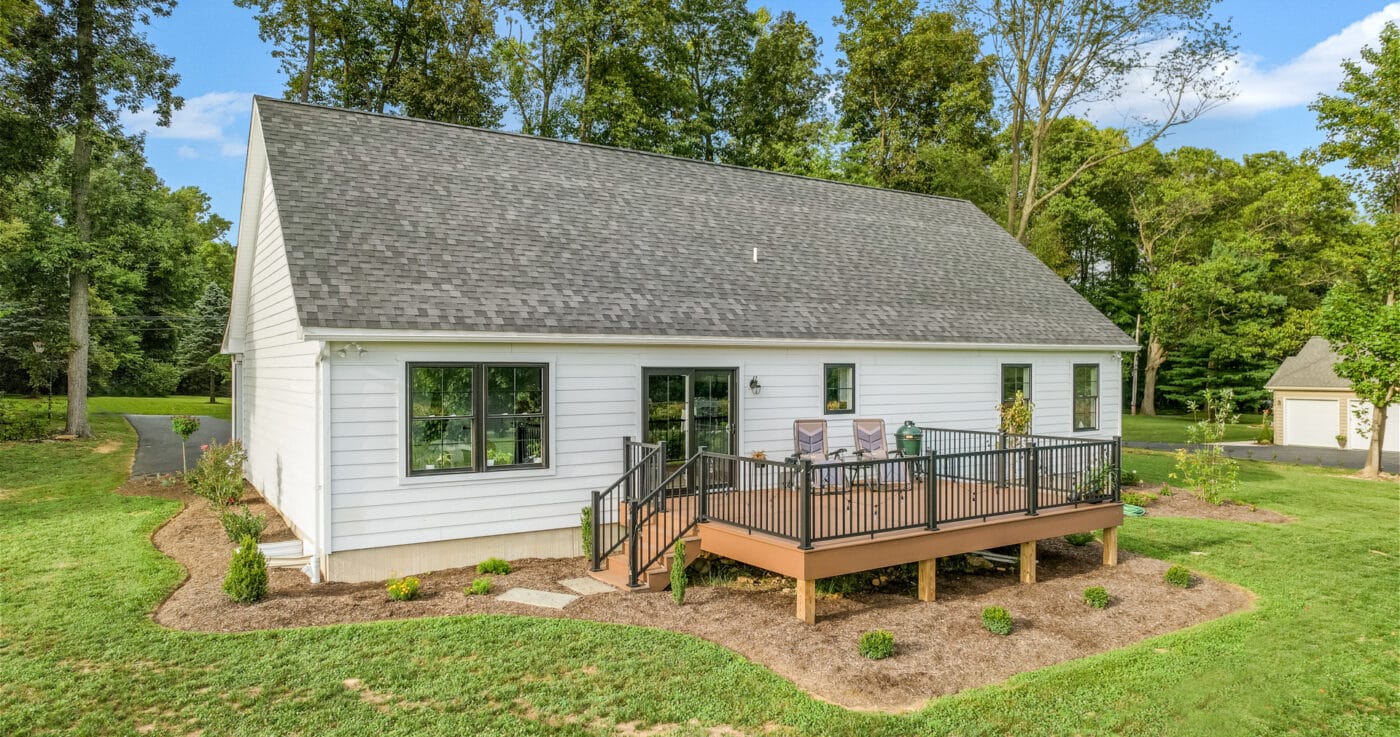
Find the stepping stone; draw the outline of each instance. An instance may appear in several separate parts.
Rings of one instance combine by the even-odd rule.
[[[602,594],[617,591],[615,587],[593,578],[585,576],[558,581],[560,585],[582,595]]]
[[[497,597],[497,600],[524,604],[546,608],[561,609],[580,597],[574,595],[523,588],[512,588]]]

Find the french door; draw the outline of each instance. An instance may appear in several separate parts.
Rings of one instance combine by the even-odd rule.
[[[732,453],[735,447],[737,428],[735,399],[736,389],[736,371],[732,369],[643,369],[644,417],[643,437],[647,443],[666,442],[666,466],[668,475],[701,447],[716,453]]]

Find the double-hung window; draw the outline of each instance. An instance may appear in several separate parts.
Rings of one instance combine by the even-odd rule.
[[[824,364],[824,414],[850,414],[855,412],[854,398],[855,386],[855,364],[847,363],[843,364]]]
[[[407,392],[409,399],[408,434],[408,471],[410,475],[471,472],[547,466],[547,366],[540,364],[447,363],[412,363],[407,368]]]
[[[1014,401],[1017,392],[1020,392],[1025,400],[1031,401],[1032,380],[1031,382],[1032,368],[1030,364],[1001,364],[1001,401],[1003,405],[1007,405]]]
[[[1099,425],[1100,393],[1099,368],[1098,364],[1075,364],[1073,368],[1073,431],[1097,430]]]

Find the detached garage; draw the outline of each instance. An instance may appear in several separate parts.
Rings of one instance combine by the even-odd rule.
[[[1312,337],[1296,355],[1286,359],[1266,385],[1273,393],[1275,443],[1286,445],[1363,449],[1369,445],[1369,440],[1363,434],[1366,424],[1355,415],[1357,411],[1370,411],[1370,405],[1356,397],[1349,381],[1338,376],[1333,368],[1338,359],[1326,340],[1320,337]],[[1384,442],[1386,451],[1400,450],[1400,403],[1390,407]]]

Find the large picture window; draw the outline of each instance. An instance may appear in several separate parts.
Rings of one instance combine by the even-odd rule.
[[[1076,364],[1073,368],[1073,387],[1074,391],[1073,414],[1073,427],[1074,431],[1094,430],[1098,429],[1099,421],[1100,390],[1099,385],[1099,366],[1095,364]]]
[[[855,412],[854,396],[855,378],[855,364],[824,364],[824,413],[829,414],[849,414]]]
[[[408,431],[408,468],[410,475],[471,472],[546,466],[546,366],[535,364],[409,364],[407,373],[409,404]]]
[[[1013,401],[1017,392],[1021,392],[1023,397],[1028,401],[1032,400],[1031,364],[1002,364],[1001,369],[1001,402],[1006,405]]]

